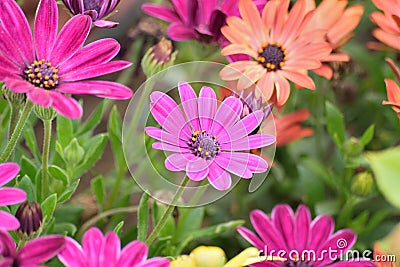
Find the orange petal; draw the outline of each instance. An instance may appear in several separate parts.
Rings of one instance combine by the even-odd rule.
[[[262,97],[263,103],[264,103],[270,100],[272,95],[274,91],[274,74],[271,72],[267,72],[257,83],[257,87],[260,89],[255,91],[257,92],[261,92],[262,93]]]
[[[397,26],[393,20],[389,17],[380,12],[374,12],[370,15],[370,19],[378,26],[385,31],[394,34],[398,32],[399,30],[397,27]]]
[[[290,85],[288,81],[278,73],[276,73],[275,78],[275,86],[276,92],[277,104],[278,106],[282,106],[285,104],[289,97],[290,93]]]
[[[222,49],[221,53],[224,57],[225,56],[236,54],[246,54],[256,59],[258,55],[257,52],[244,45],[238,44],[230,44]]]
[[[395,81],[394,81],[390,79],[385,79],[386,88],[387,92],[388,102],[390,102],[394,104],[395,105],[400,107],[400,88]]]
[[[284,70],[281,70],[283,76],[295,83],[305,88],[312,89],[310,90],[315,90],[315,85],[312,79],[306,74],[300,73],[300,72]]]
[[[281,41],[283,43],[290,42],[295,36],[299,34],[299,30],[302,24],[304,18],[306,14],[305,4],[305,0],[298,0],[294,5],[290,11],[288,18],[286,21],[283,31],[282,30]]]
[[[373,32],[373,36],[382,42],[389,46],[394,48],[398,50],[400,50],[400,36],[387,33],[380,29],[375,29]]]
[[[335,43],[334,44],[338,42],[344,37],[355,29],[359,23],[363,14],[364,10],[363,6],[359,5],[355,5],[346,9],[339,20],[333,26],[328,32],[327,36],[331,43]]]
[[[255,64],[257,65],[259,64],[253,61],[238,61],[230,64],[226,66],[221,70],[219,74],[222,80],[229,80],[227,81],[239,79],[243,74],[242,74],[246,68],[247,67]]]
[[[253,1],[249,0],[239,0],[239,10],[241,15],[243,19],[249,26],[253,34],[253,38],[258,41],[257,42],[257,43],[260,48],[262,44],[264,39],[265,39],[261,25],[262,25],[262,21],[258,10]]]
[[[318,75],[323,77],[329,80],[331,80],[333,76],[333,70],[329,65],[323,64],[322,66],[316,69],[311,70]]]

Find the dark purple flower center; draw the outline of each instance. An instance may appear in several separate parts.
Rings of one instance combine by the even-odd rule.
[[[95,10],[98,14],[100,13],[101,5],[102,0],[84,0],[83,2],[84,6],[84,10],[86,11],[91,10]]]
[[[275,71],[281,69],[284,65],[285,60],[286,62],[286,57],[287,53],[284,48],[280,43],[276,44],[273,42],[274,43],[266,44],[266,43],[261,46],[263,47],[258,50],[258,56],[257,61],[267,69],[267,71]]]
[[[27,66],[24,72],[24,78],[36,87],[40,87],[44,89],[49,90],[54,89],[59,83],[58,69],[52,66],[51,62],[50,62],[43,59],[39,61],[35,61],[31,65]]]
[[[217,140],[217,136],[211,136],[204,130],[200,131],[195,131],[192,135],[191,139],[188,142],[189,148],[190,146],[190,151],[197,156],[201,157],[205,159],[211,159],[215,157],[220,151],[220,145]]]
[[[286,262],[284,266],[287,267],[312,267],[312,265],[310,261],[302,260],[293,260]]]

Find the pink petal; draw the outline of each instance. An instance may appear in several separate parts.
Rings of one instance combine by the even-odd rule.
[[[251,178],[253,175],[253,173],[259,173],[264,172],[268,169],[268,165],[266,161],[262,158],[256,155],[248,153],[238,152],[222,152],[215,158],[215,162],[221,167],[238,176],[242,178]]]
[[[309,209],[304,205],[300,205],[297,210],[296,212],[295,225],[295,240],[296,248],[294,248],[298,251],[303,251],[304,249],[308,249],[308,243],[310,234],[311,216]]]
[[[179,171],[186,170],[186,168],[188,161],[193,160],[196,156],[190,153],[182,154],[175,153],[168,156],[165,161],[165,165],[168,170],[173,171]]]
[[[333,255],[339,257],[346,254],[344,253],[348,250],[355,244],[356,240],[356,236],[354,232],[352,230],[348,229],[344,229],[337,232],[333,235],[329,237],[330,238],[324,242],[317,250],[317,255],[324,255],[320,252],[323,251],[327,251],[330,249],[331,251],[335,251],[338,252]],[[326,256],[322,261],[318,261],[318,264],[323,266],[324,265],[330,263],[335,259],[327,255]]]
[[[172,152],[183,153],[188,153],[190,152],[188,148],[184,148],[173,145],[167,144],[169,143],[160,142],[156,142],[152,144],[152,148],[160,150],[168,151]]]
[[[73,239],[69,237],[66,237],[65,240],[66,240],[66,244],[64,249],[58,254],[58,259],[67,267],[87,267],[86,258],[82,251],[81,247],[78,242]]]
[[[131,89],[121,84],[115,82],[96,80],[92,80],[88,81],[82,81],[78,82],[64,83],[58,86],[56,90],[57,91],[65,93],[85,95],[94,95],[98,97],[104,98],[115,99],[127,99],[131,98],[133,93]]]
[[[117,261],[120,255],[120,240],[118,236],[114,232],[110,232],[106,234],[103,245],[101,249],[99,260],[99,264],[98,267],[106,267],[113,266]]]
[[[54,46],[50,56],[50,60],[54,66],[58,66],[76,53],[78,49],[82,46],[86,39],[90,30],[91,23],[92,21],[90,17],[86,15],[76,15],[67,22],[63,27],[58,35]]]
[[[354,261],[346,261],[334,263],[328,266],[331,267],[368,267],[376,267],[377,265],[372,261],[364,260],[360,260],[358,259]]]
[[[146,14],[156,17],[165,21],[172,22],[179,21],[179,19],[176,14],[171,8],[161,5],[156,4],[144,3],[141,7],[142,11]]]
[[[26,192],[18,188],[6,187],[2,188],[0,188],[0,206],[4,206],[11,205],[15,204],[20,203],[26,200]]]
[[[183,41],[191,39],[195,39],[197,36],[193,29],[187,27],[182,24],[180,23],[182,22],[173,22],[168,28],[168,35],[172,40],[179,41]]]
[[[18,164],[11,162],[6,162],[8,163],[4,163],[0,164],[0,186],[2,186],[4,185],[16,177],[20,170],[20,168]]]
[[[27,81],[23,80],[19,77],[11,76],[13,77],[7,77],[4,82],[7,86],[8,89],[16,93],[25,93],[31,90],[34,90],[35,87]]]
[[[154,138],[163,142],[169,143],[169,144],[182,147],[188,147],[187,143],[184,141],[180,139],[179,139],[177,135],[174,135],[163,130],[158,128],[149,126],[150,127],[146,127],[145,130],[146,134],[153,138]]]
[[[19,228],[20,224],[18,220],[12,215],[4,211],[0,210],[0,229],[11,230],[16,230]]]
[[[16,245],[13,239],[7,231],[1,230],[0,231],[0,242],[2,245],[1,249],[2,251],[2,255],[10,255],[11,257],[15,257],[17,253],[16,250]]]
[[[191,180],[196,181],[200,181],[202,180],[208,175],[210,162],[208,162],[204,159],[200,157],[196,157],[187,162],[186,171],[188,176]]]
[[[251,231],[248,229],[244,227],[238,227],[237,229],[238,233],[252,245],[256,247],[261,250],[265,249],[265,245],[263,241],[261,241],[259,237]]]
[[[52,104],[51,92],[48,90],[43,89],[41,88],[37,88],[35,87],[34,89],[26,93],[29,100],[36,104],[48,108],[46,107],[50,107]]]
[[[218,190],[222,191],[225,190],[229,189],[231,185],[231,178],[230,174],[220,167],[214,162],[209,166],[209,170],[208,179],[211,185]]]
[[[32,264],[38,264],[47,261],[55,256],[64,248],[65,244],[65,237],[58,235],[49,235],[43,237],[37,238],[30,241],[19,251],[18,256],[18,261],[22,266]]]
[[[286,247],[290,250],[294,250],[295,249],[294,236],[295,230],[294,215],[292,210],[289,205],[285,204],[281,204],[274,207],[274,208],[271,215],[271,219],[274,224],[276,229],[280,234],[285,242]]]
[[[198,111],[201,128],[207,130],[211,128],[212,122],[217,110],[217,98],[215,93],[213,89],[209,87],[205,86],[201,89],[198,100]]]
[[[99,253],[101,252],[101,248],[104,246],[105,238],[104,238],[102,233],[98,228],[94,227],[92,227],[84,234],[82,242],[82,246],[84,255],[86,255],[88,263],[90,263],[90,267],[98,267],[99,261],[100,260]]]
[[[180,82],[178,87],[182,105],[185,113],[186,117],[190,123],[194,131],[198,130],[202,130],[200,128],[200,123],[198,118],[198,116],[199,118],[197,97],[193,89],[188,83],[184,82]]]
[[[148,251],[147,245],[139,241],[134,241],[125,246],[121,253],[121,255],[118,262],[115,266],[123,267],[127,267],[136,266],[136,264],[139,264],[146,260]]]
[[[240,99],[232,96],[225,99],[221,104],[218,109],[214,118],[211,130],[212,134],[220,138],[222,130],[228,129],[234,125],[240,118],[243,109],[243,105]]]
[[[22,70],[21,69],[25,68],[26,65],[30,65],[32,63],[26,63],[26,59],[25,59],[24,55],[20,54],[23,52],[16,46],[16,44],[13,38],[8,34],[7,30],[1,22],[0,25],[0,37],[1,35],[0,44],[0,50],[2,51],[3,55],[7,60],[9,62],[11,62],[11,66],[14,67],[14,71],[16,65],[20,71],[21,72],[17,74],[22,74]]]
[[[221,150],[232,150],[236,151],[253,149],[265,147],[270,145],[276,142],[276,137],[268,134],[253,134],[255,135],[247,136],[239,140],[235,141],[231,143],[222,144],[221,146]]]
[[[34,39],[37,56],[37,58],[41,59],[45,59],[49,58],[55,42],[58,28],[58,14],[57,3],[52,0],[41,0],[38,7],[34,25]]]
[[[97,20],[93,22],[94,25],[100,28],[114,28],[118,26],[120,24],[117,22],[110,21],[104,20]],[[105,1],[104,3],[106,3]]]
[[[65,96],[60,93],[56,92],[51,92],[52,106],[55,110],[63,116],[73,119],[76,119],[81,117],[83,112],[81,107],[78,102],[71,97],[69,97]]]
[[[311,225],[310,234],[310,241],[308,245],[308,249],[316,251],[328,238],[333,232],[334,228],[334,223],[333,219],[329,216],[325,215],[321,215],[314,219]]]
[[[170,266],[170,262],[169,260],[165,258],[155,257],[156,258],[152,258],[141,264],[135,266],[140,267],[168,267]]]

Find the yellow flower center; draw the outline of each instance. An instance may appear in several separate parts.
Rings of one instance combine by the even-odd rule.
[[[50,62],[43,59],[39,61],[36,60],[24,70],[24,78],[36,87],[39,87],[48,90],[54,89],[59,83],[58,69],[52,66],[51,62]]]

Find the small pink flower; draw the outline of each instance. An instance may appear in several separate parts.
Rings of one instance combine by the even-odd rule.
[[[26,201],[26,193],[22,190],[18,188],[6,187],[2,187],[0,190],[0,206],[5,206],[17,204]],[[0,187],[6,184],[16,177],[20,170],[19,166],[15,163],[4,163],[0,165]],[[10,230],[14,230],[18,229],[20,225],[18,220],[12,215],[4,211],[0,211],[0,229]]]
[[[207,177],[212,186],[219,190],[227,190],[231,185],[231,173],[243,178],[251,178],[253,174],[265,172],[268,168],[267,162],[259,156],[248,153],[247,150],[269,146],[275,142],[275,136],[264,134],[251,134],[262,122],[264,115],[263,110],[257,110],[242,118],[243,103],[239,98],[231,96],[227,98],[217,107],[217,97],[211,88],[204,86],[197,97],[191,86],[187,83],[181,82],[179,86],[179,91],[184,113],[173,99],[161,92],[153,92],[150,97],[151,101],[151,112],[156,121],[161,125],[162,129],[155,127],[146,127],[146,134],[162,142],[153,142],[153,148],[167,151],[174,152],[166,158],[165,163],[166,168],[171,171],[185,171],[190,180],[199,181]]]
[[[169,267],[169,260],[162,258],[157,258],[147,259],[148,249],[146,245],[139,241],[135,241],[131,242],[121,250],[119,237],[113,232],[109,232],[104,236],[98,228],[93,227],[84,234],[81,247],[74,239],[67,237],[65,249],[57,256],[66,267],[147,267]]]
[[[86,15],[76,15],[68,21],[58,34],[58,12],[56,0],[41,0],[38,7],[34,24],[33,40],[29,24],[19,5],[13,0],[1,0],[0,7],[0,80],[4,81],[9,90],[18,93],[26,93],[28,99],[34,103],[46,107],[53,107],[59,114],[74,119],[82,116],[82,108],[77,101],[64,94],[87,94],[105,98],[122,99],[129,99],[132,95],[132,91],[126,86],[113,82],[97,80],[83,81],[88,79],[115,72],[129,67],[132,63],[120,60],[109,62],[118,52],[121,46],[113,39],[102,39],[82,47],[89,33],[92,19]]]

